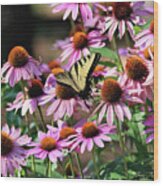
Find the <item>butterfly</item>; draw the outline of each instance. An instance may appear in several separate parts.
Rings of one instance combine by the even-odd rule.
[[[82,58],[78,61],[71,67],[70,71],[66,71],[57,75],[56,78],[57,83],[62,85],[65,86],[71,87],[77,94],[80,97],[84,99],[88,98],[89,93],[91,89],[90,87],[91,83],[91,75],[100,59],[101,55],[97,53],[93,53],[89,55],[83,58]]]

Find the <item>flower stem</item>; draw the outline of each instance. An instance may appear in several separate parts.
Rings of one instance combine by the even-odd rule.
[[[36,173],[36,169],[35,160],[34,156],[31,157],[32,163],[32,170],[34,174]]]
[[[33,113],[33,117],[36,128],[37,131],[41,130],[40,129],[40,125],[39,127],[37,120],[36,115],[37,114]]]
[[[84,174],[83,174],[81,162],[80,157],[78,153],[75,153],[78,166],[78,168],[80,172],[81,178],[84,179]]]
[[[93,148],[92,153],[92,158],[93,162],[96,175],[97,179],[100,179],[98,169],[96,162],[95,154],[96,152],[95,153],[95,148]]]
[[[121,132],[120,123],[117,117],[117,123],[116,121],[117,125],[117,130],[119,138],[119,143],[123,154],[124,168],[125,173],[127,178],[128,178],[128,168],[126,160],[124,157],[124,154],[126,150],[126,147],[124,142],[123,137]]]
[[[69,153],[69,158],[70,164],[72,175],[73,178],[75,178],[75,173],[73,167],[73,160],[72,155],[73,154]]]
[[[25,87],[23,81],[20,82],[21,88],[22,89],[25,99],[27,95],[26,94]]]
[[[46,173],[47,177],[51,177],[51,163],[49,159],[48,158],[47,165],[47,169]]]
[[[128,32],[126,32],[125,35],[125,40],[127,47],[131,47],[131,44]]]
[[[26,116],[25,114],[25,119],[27,126],[29,136],[30,134],[31,136],[30,123],[28,115],[28,112]]]
[[[59,159],[58,162],[61,168],[63,173],[63,177],[66,178],[68,178],[64,167],[61,161]]]
[[[38,106],[38,109],[42,123],[42,127],[45,132],[46,130],[45,123],[42,111],[40,106]]]
[[[118,50],[115,37],[114,36],[111,42],[112,48],[117,54],[119,64],[118,65],[120,71],[124,71],[123,65],[119,54],[118,51]]]
[[[148,116],[148,105],[146,104],[144,104],[144,108],[146,116]]]

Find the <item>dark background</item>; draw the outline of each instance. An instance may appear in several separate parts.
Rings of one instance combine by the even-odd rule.
[[[19,45],[24,46],[28,51],[31,55],[38,59],[40,55],[43,59],[45,63],[57,57],[57,53],[53,50],[52,51],[52,46],[56,39],[63,39],[68,35],[70,28],[69,21],[62,21],[62,15],[55,15],[51,13],[52,8],[48,5],[3,5],[1,8],[1,57],[2,65],[7,59],[8,53],[13,46]]]

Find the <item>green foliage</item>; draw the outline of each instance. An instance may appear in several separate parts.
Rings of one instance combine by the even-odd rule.
[[[12,88],[7,84],[3,85],[5,84],[2,84],[1,91],[1,95],[2,107],[5,107],[7,102],[10,102],[14,100],[16,96],[16,95],[21,89],[19,84],[18,84],[13,88]]]
[[[101,65],[106,66],[111,68],[116,66],[116,64],[109,61],[105,61],[104,63],[103,61],[98,63]]]
[[[129,180],[127,179],[134,180],[152,180],[154,179],[153,160],[153,154],[146,154],[146,157],[141,158],[138,153],[137,153],[127,156],[126,157],[128,169],[127,174],[124,170],[124,166],[123,157],[121,156],[115,159],[115,160],[108,163],[107,163],[101,167],[100,172],[100,178],[103,179],[122,180]]]
[[[91,50],[91,52],[99,53],[104,57],[108,57],[106,58],[111,59],[115,61],[118,61],[118,58],[117,53],[110,49],[106,47],[102,47],[104,48],[93,48],[89,49]]]
[[[34,161],[32,159],[28,159],[27,167],[26,168],[28,171],[29,172],[28,177],[39,178],[46,178],[47,176],[47,171],[48,163],[45,161],[38,159],[35,158]],[[56,165],[52,164],[51,169],[51,178],[63,178],[63,176],[55,169],[57,168],[56,164],[54,164]],[[35,170],[32,170],[33,169]]]
[[[135,25],[134,28],[135,34],[137,34],[143,30],[148,29],[150,25],[151,21],[152,20],[148,20],[147,23],[141,26]]]
[[[134,113],[132,115],[132,119],[130,121],[126,121],[126,123],[129,129],[128,130],[126,133],[127,136],[131,138],[135,144],[137,149],[137,152],[138,150],[143,157],[147,151],[147,146],[145,140],[146,136],[144,135],[143,134],[144,129],[145,127],[143,123],[143,122],[145,118],[145,113],[141,111],[139,110],[141,109],[135,108],[133,109]]]
[[[16,113],[13,111],[9,112],[6,112],[6,120],[9,126],[14,125],[16,128],[21,127],[22,127],[23,123],[22,118],[20,115],[21,114]]]

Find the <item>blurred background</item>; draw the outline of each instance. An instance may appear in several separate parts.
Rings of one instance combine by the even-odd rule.
[[[71,24],[69,18],[65,21],[61,20],[63,15],[58,13],[53,15],[52,8],[50,4],[36,4],[34,5],[2,5],[1,8],[1,57],[1,61],[2,65],[7,59],[7,56],[11,48],[16,45],[20,45],[24,46],[33,57],[37,59],[40,57],[42,58],[43,62],[47,63],[48,62],[59,56],[59,51],[53,51],[52,47],[56,40],[63,39],[70,35],[71,29]],[[121,41],[118,41],[120,47],[124,46],[124,37]],[[145,3],[148,5],[154,3],[149,1]]]
[[[58,56],[56,52],[52,49],[52,45],[54,44],[56,39],[64,39],[69,34],[70,30],[70,24],[69,20],[65,21],[62,21],[62,15],[56,14],[57,15],[52,14],[52,6],[45,4],[40,4],[42,5],[36,4],[38,5],[2,5],[1,8],[1,54],[2,52],[1,59],[2,64],[7,60],[7,56],[10,49],[16,45],[21,45],[25,47],[31,55],[38,59],[41,55],[41,57],[45,63],[53,59]]]

